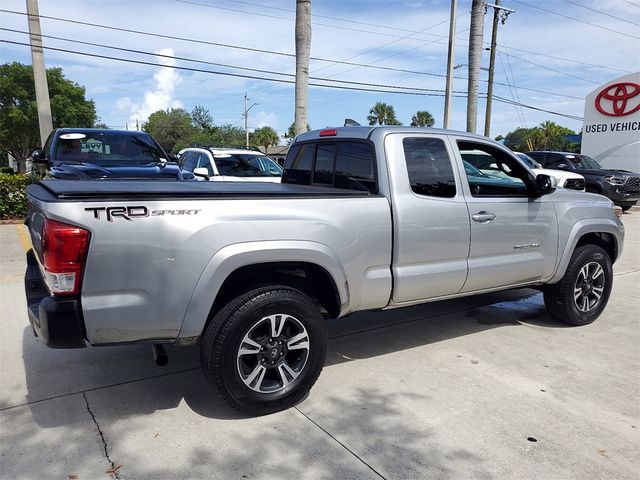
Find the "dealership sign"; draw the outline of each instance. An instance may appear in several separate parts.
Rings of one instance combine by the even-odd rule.
[[[590,93],[585,100],[585,107],[584,124],[582,134],[582,153],[593,157],[606,167],[640,171],[640,71],[609,82]]]
[[[595,106],[598,111],[605,115],[618,117],[628,115],[634,113],[640,109],[640,85],[632,82],[621,82],[609,86],[602,89],[595,99]]]

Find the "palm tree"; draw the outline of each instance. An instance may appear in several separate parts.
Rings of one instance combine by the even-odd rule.
[[[269,146],[273,145],[277,145],[279,141],[279,137],[276,131],[270,127],[266,126],[255,130],[252,135],[252,142],[261,146],[265,147],[265,153],[266,155]]]
[[[416,127],[431,127],[435,124],[435,120],[433,116],[427,111],[417,111],[415,115],[412,116],[411,126]]]
[[[308,114],[307,110],[308,104],[308,88],[309,66],[310,47],[311,37],[311,0],[296,0],[295,48],[296,54],[295,100],[295,134],[302,133],[308,122]]]
[[[371,109],[367,118],[369,122],[369,125],[401,125],[401,122],[398,121],[395,116],[395,112],[393,106],[386,104],[387,103],[377,102]]]

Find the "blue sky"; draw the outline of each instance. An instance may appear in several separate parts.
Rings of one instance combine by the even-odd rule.
[[[295,59],[289,56],[142,35],[82,25],[78,21],[276,52],[294,54],[294,0],[108,0],[39,0],[40,14],[77,21],[41,20],[42,34],[71,40],[44,39],[45,46],[161,64],[168,64],[238,74],[279,78],[291,78],[169,58],[178,57],[287,74],[295,73]],[[640,68],[640,0],[540,0],[503,0],[502,5],[516,10],[499,29],[497,58],[495,95],[544,109],[581,117],[584,111],[584,97],[599,85]],[[312,0],[312,57],[387,68],[379,69],[314,60],[310,64],[311,76],[347,81],[444,91],[450,2],[444,1]],[[243,96],[247,92],[253,107],[249,114],[249,129],[269,125],[283,134],[293,120],[294,104],[293,86],[259,80],[149,66],[45,50],[46,67],[61,66],[68,78],[86,87],[87,97],[94,99],[99,117],[108,125],[123,128],[127,123],[131,127],[159,108],[204,106],[210,111],[216,124],[230,123],[242,127]],[[430,110],[439,128],[442,124],[444,97],[339,90],[309,87],[309,122],[312,128],[340,125],[347,116],[365,124],[368,111],[378,100],[394,105],[398,119],[407,125],[417,110]],[[578,131],[582,125],[580,121],[494,101],[491,136],[504,134],[520,126],[531,127],[549,119]],[[453,90],[466,92],[467,56],[471,0],[458,0],[456,74]],[[0,62],[18,61],[29,64],[31,59],[28,47],[0,42]],[[25,15],[0,13],[0,27],[24,32],[28,29]],[[466,98],[454,98],[452,128],[464,130],[466,125]],[[80,41],[161,54],[164,58],[76,43]],[[3,0],[1,9],[26,12],[25,0]],[[29,42],[25,34],[0,30],[0,39],[18,42]],[[484,100],[479,101],[478,133],[483,131]],[[490,41],[491,15],[485,16],[485,42]],[[483,52],[483,66],[488,67],[489,55]],[[480,93],[486,91],[486,82],[480,82]],[[487,72],[482,70],[481,79],[487,79]]]

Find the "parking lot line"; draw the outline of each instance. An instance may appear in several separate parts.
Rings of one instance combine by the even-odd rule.
[[[25,253],[31,248],[31,244],[30,240],[27,235],[25,226],[21,224],[15,224],[16,227],[20,241],[20,242]]]

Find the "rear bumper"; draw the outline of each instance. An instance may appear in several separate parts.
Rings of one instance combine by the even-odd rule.
[[[29,320],[35,334],[47,346],[53,348],[85,348],[85,334],[81,308],[79,299],[74,297],[58,297],[50,295],[45,284],[33,250],[28,250],[27,255],[27,270],[25,274],[25,291],[27,300]]]

